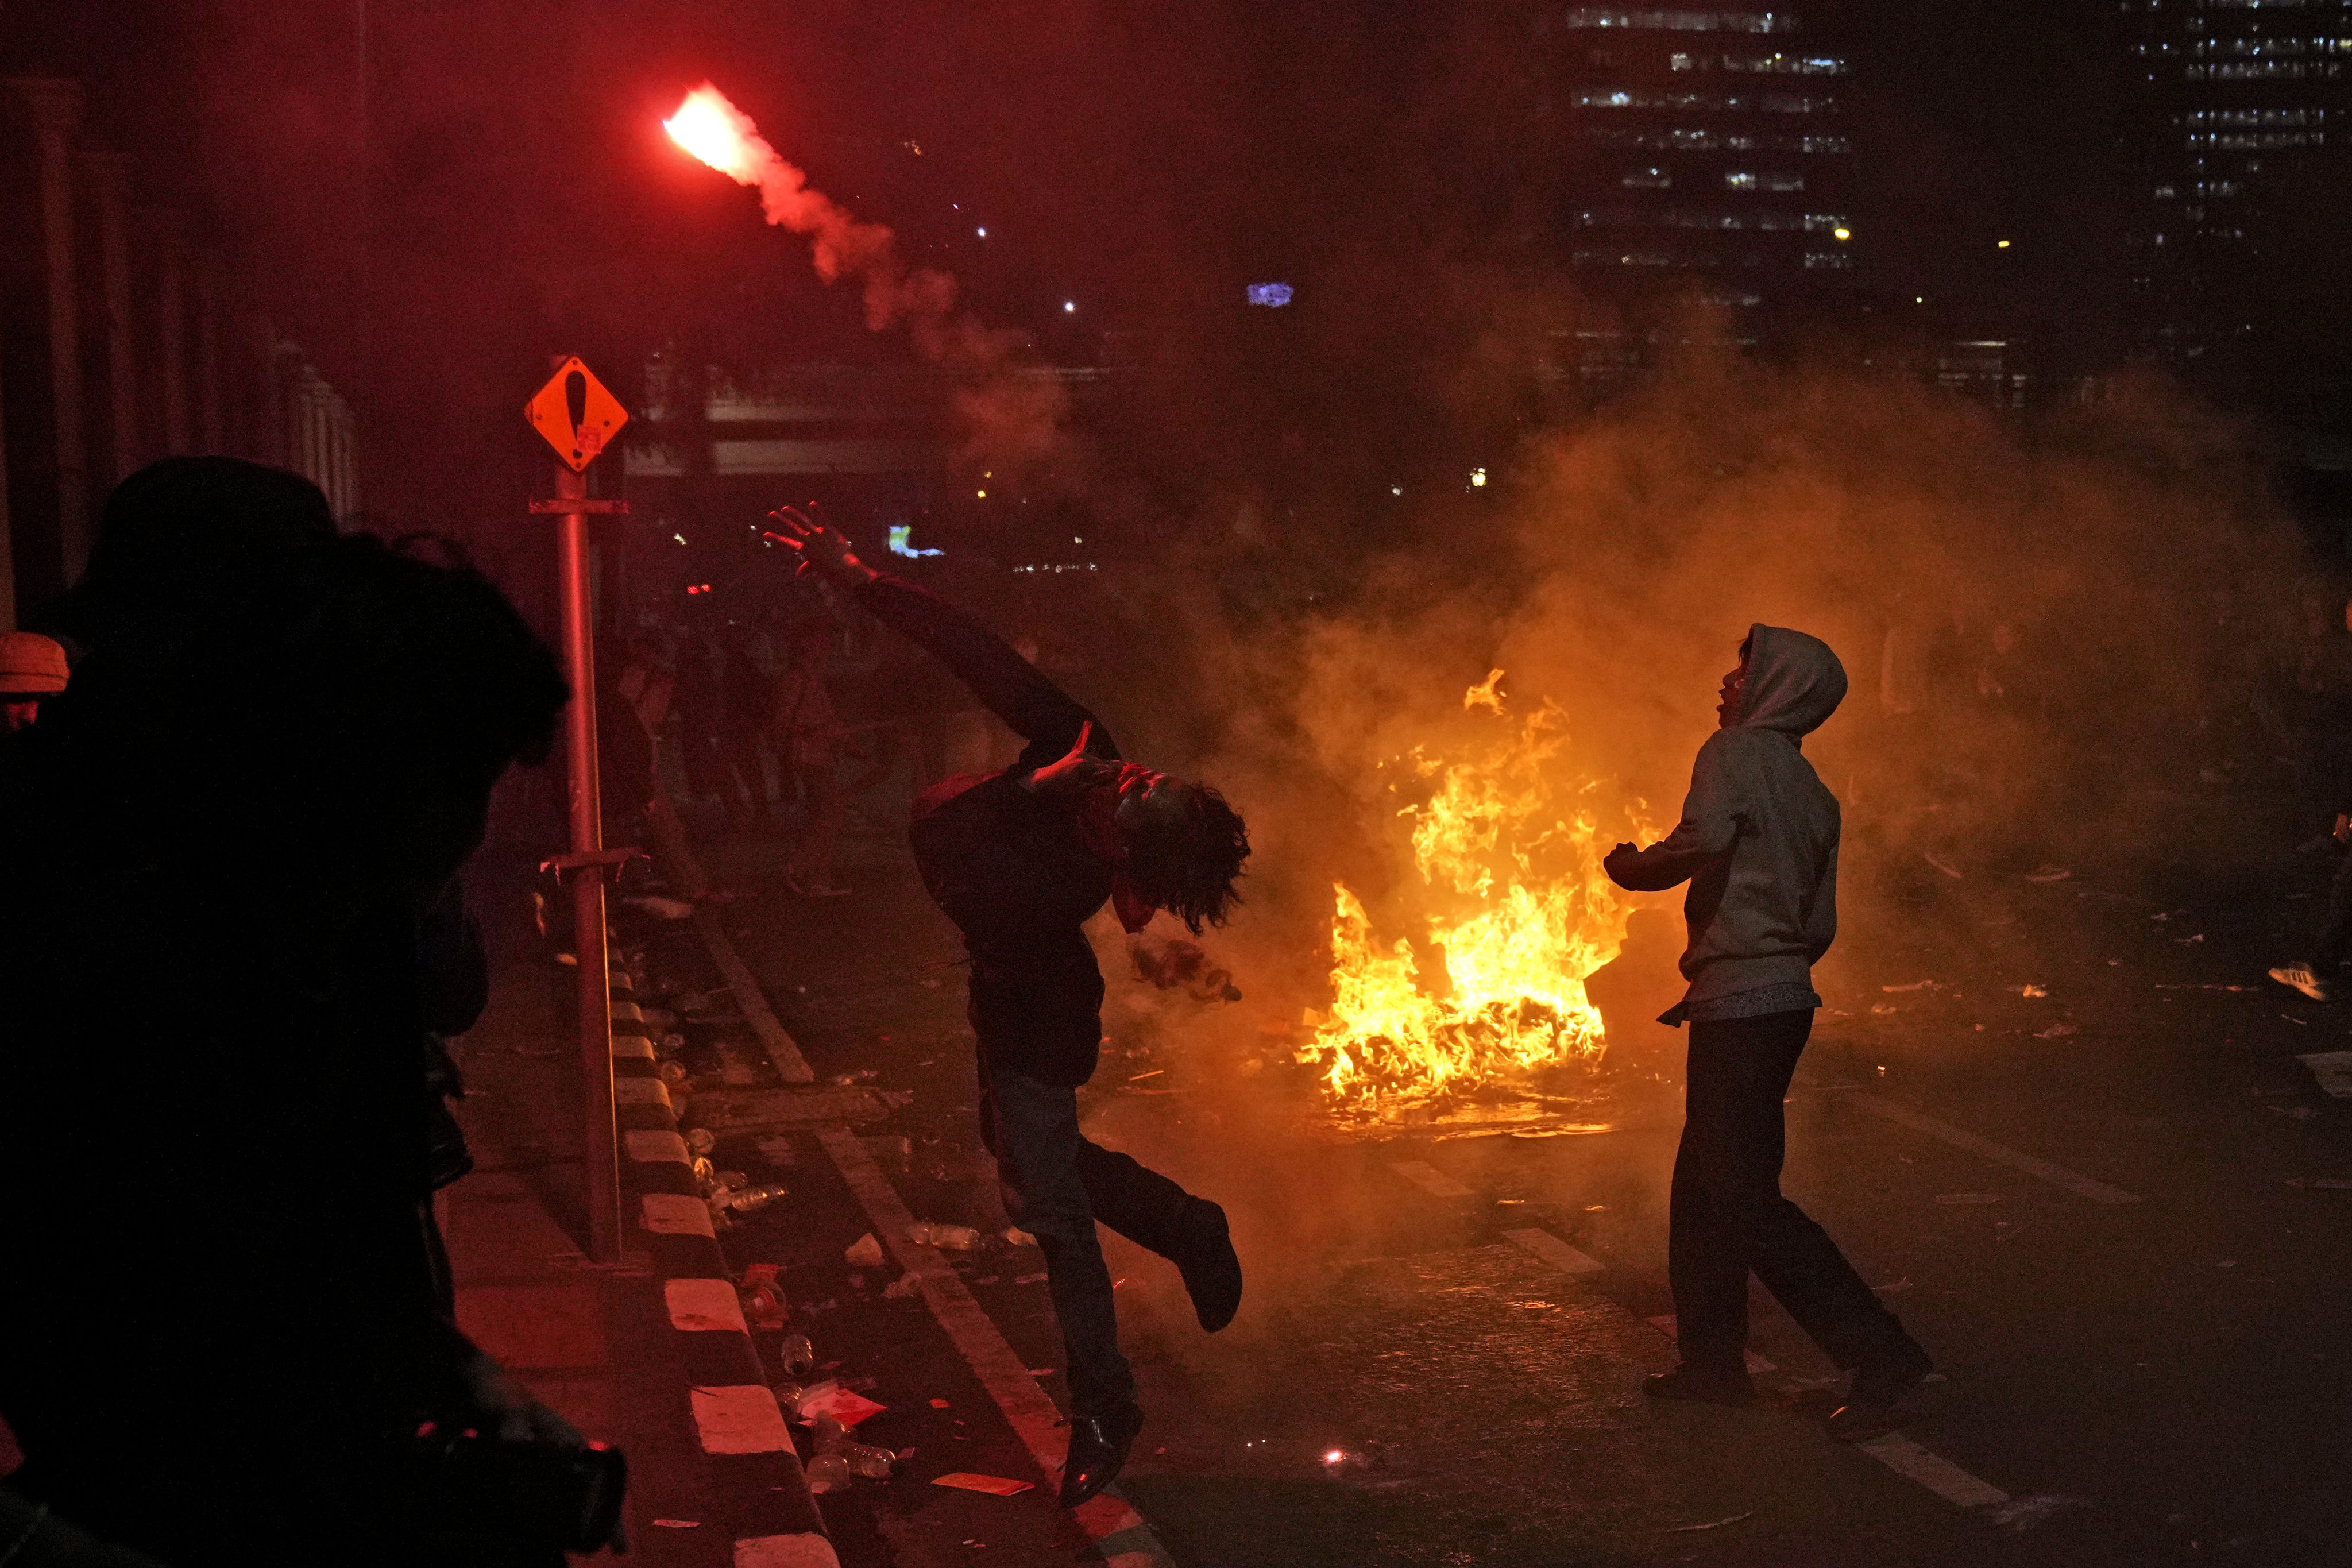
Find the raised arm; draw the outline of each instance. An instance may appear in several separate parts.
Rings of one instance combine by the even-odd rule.
[[[980,700],[1027,742],[1019,765],[1034,769],[1071,752],[1086,731],[1087,754],[1115,760],[1118,754],[1105,727],[975,616],[925,589],[866,565],[838,531],[788,512],[778,512],[780,530],[768,535],[800,552],[803,570],[815,571],[851,593],[870,614],[929,650],[971,689]]]
[[[1620,844],[1603,861],[1603,869],[1617,885],[1634,891],[1661,891],[1682,883],[1732,848],[1741,826],[1738,805],[1725,763],[1725,731],[1702,747],[1695,763],[1692,781],[1679,824],[1667,837],[1643,850]]]

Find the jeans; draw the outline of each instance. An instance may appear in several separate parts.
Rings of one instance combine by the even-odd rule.
[[[1751,1271],[1838,1366],[1845,1369],[1922,1353],[1819,1225],[1780,1193],[1786,1137],[1782,1101],[1812,1026],[1810,1010],[1690,1025],[1685,1124],[1674,1173],[1670,1208],[1669,1271],[1683,1361],[1728,1373],[1742,1368],[1748,1327],[1748,1278]]]
[[[2352,949],[2352,854],[2346,854],[2337,863],[2326,894],[2323,923],[2314,942],[2311,957],[2314,973],[2323,980],[2335,978],[2348,951]]]
[[[1181,1224],[1190,1198],[1182,1187],[1127,1156],[1094,1144],[1080,1132],[1075,1088],[1048,1083],[1014,1070],[991,1066],[983,1057],[981,1068],[982,1133],[984,1144],[996,1158],[1006,1210],[1013,1224],[1035,1236],[1045,1260],[1049,1289],[1063,1331],[1074,1418],[1106,1415],[1134,1398],[1135,1384],[1130,1366],[1118,1348],[1112,1285],[1094,1226],[1097,1221],[1160,1256],[1173,1258],[1181,1249]]]

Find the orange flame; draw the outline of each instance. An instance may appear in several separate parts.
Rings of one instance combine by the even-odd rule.
[[[738,110],[714,85],[708,82],[689,92],[674,115],[662,122],[666,131],[679,146],[708,165],[747,185],[759,184],[763,173],[780,160],[776,152],[760,136],[755,122]]]
[[[1596,1060],[1606,1044],[1600,1014],[1584,994],[1584,978],[1617,954],[1634,900],[1606,879],[1596,800],[1602,781],[1573,772],[1561,710],[1549,702],[1515,724],[1505,711],[1497,670],[1465,696],[1465,711],[1484,711],[1506,728],[1464,757],[1440,758],[1416,747],[1408,766],[1427,800],[1402,808],[1425,908],[1426,952],[1441,956],[1443,988],[1423,984],[1423,960],[1408,939],[1382,944],[1362,900],[1344,885],[1336,885],[1331,1005],[1299,1058],[1320,1068],[1329,1093],[1361,1108],[1421,1100],[1573,1059]],[[1635,837],[1655,837],[1636,799],[1623,812]]]

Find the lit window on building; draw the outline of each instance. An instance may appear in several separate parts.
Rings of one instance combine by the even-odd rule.
[[[1621,184],[1627,187],[1669,189],[1673,183],[1671,174],[1660,168],[1650,167],[1628,172],[1622,177]]]
[[[1796,32],[1796,17],[1770,13],[1756,13],[1663,10],[1636,11],[1578,7],[1569,10],[1565,26],[1570,29],[1612,29],[1654,31],[1729,32],[1762,34]]]
[[[1804,266],[1810,269],[1849,269],[1853,264],[1851,256],[1842,252],[1808,252],[1804,258]]]
[[[1727,188],[1737,190],[1755,190],[1759,188],[1758,176],[1751,173],[1727,173],[1724,176],[1724,182]]]

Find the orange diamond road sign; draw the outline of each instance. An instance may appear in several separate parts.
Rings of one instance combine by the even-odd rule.
[[[600,454],[612,437],[628,421],[628,413],[577,356],[569,357],[524,407],[525,417],[574,471],[582,471]]]

